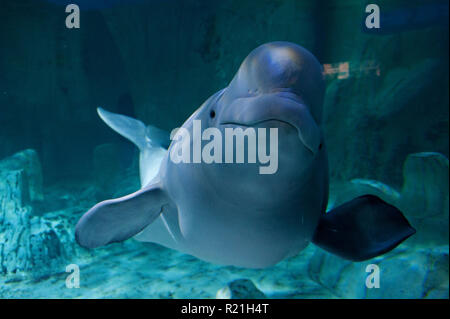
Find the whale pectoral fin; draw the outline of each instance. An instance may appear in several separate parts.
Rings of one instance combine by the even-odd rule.
[[[137,234],[156,219],[160,214],[164,205],[168,204],[169,200],[158,184],[154,184],[136,192],[120,198],[104,201],[97,204],[84,214],[76,225],[75,238],[79,245],[88,248],[94,248],[116,242],[123,241]]]
[[[369,259],[390,251],[406,239],[415,233],[415,230],[397,208],[372,195],[365,195],[354,199],[337,207],[321,217],[319,224],[314,234],[312,242],[327,251],[349,260],[356,261],[361,261]]]

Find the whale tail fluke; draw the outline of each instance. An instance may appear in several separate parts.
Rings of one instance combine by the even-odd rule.
[[[319,224],[314,234],[312,242],[323,249],[340,257],[354,261],[360,261],[367,260],[385,253],[393,249],[416,232],[403,215],[400,210],[377,197],[372,195],[364,195],[356,198],[335,208],[321,217]]]
[[[99,107],[97,110],[98,114],[103,121],[111,128],[118,133],[132,142],[142,151],[146,146],[146,128],[145,124],[138,120],[124,115],[118,114],[113,113],[105,110]]]
[[[153,126],[147,126],[142,122],[136,119],[123,115],[113,113],[98,107],[97,111],[101,119],[110,127],[115,131],[129,140],[139,148],[140,152],[139,159],[141,186],[147,186],[158,174],[161,163],[167,151],[167,149],[170,143],[169,133]]]
[[[132,142],[142,151],[150,147],[160,147],[167,148],[170,143],[169,134],[162,130],[151,125],[147,126],[142,122],[136,119],[123,115],[114,113],[107,111],[100,107],[96,109],[101,119],[110,127],[115,131]]]

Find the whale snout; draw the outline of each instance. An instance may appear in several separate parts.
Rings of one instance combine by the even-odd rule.
[[[267,122],[279,121],[288,124],[296,129],[300,140],[311,153],[316,154],[320,148],[321,138],[320,130],[305,104],[300,97],[289,92],[276,92],[278,93],[263,94],[255,97],[239,98],[234,101],[222,112],[220,122],[223,125],[231,124],[242,126],[255,126]]]
[[[323,78],[321,65],[309,51],[297,45],[286,42],[272,42],[261,46],[251,52],[241,65],[235,76],[223,93],[218,104],[220,124],[231,124],[245,126],[254,126],[270,121],[280,121],[295,128],[302,143],[314,156],[320,148],[322,136],[319,127],[321,120],[325,84]]]
[[[241,65],[238,71],[229,86],[227,94],[230,100],[255,94],[286,93],[302,98],[304,104],[308,106],[310,112],[315,121],[320,124],[322,115],[322,108],[325,89],[325,83],[323,77],[321,64],[317,60],[309,51],[302,47],[288,42],[273,42],[262,45],[250,53]]]

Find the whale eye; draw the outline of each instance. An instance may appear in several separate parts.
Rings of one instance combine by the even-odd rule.
[[[211,118],[215,118],[215,114],[216,115],[214,110],[211,110],[210,112],[210,116]]]
[[[320,143],[319,148],[320,151],[322,148],[322,143]]]

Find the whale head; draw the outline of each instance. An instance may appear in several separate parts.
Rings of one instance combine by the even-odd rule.
[[[317,59],[306,49],[298,45],[287,42],[273,42],[262,45],[251,52],[242,63],[238,71],[229,85],[222,98],[224,103],[228,103],[239,98],[249,98],[256,97],[268,94],[276,94],[285,95],[289,97],[295,96],[295,100],[299,101],[302,105],[306,106],[317,124],[321,123],[323,101],[324,97],[325,85],[321,66]]]
[[[227,147],[223,148],[221,163],[202,165],[203,174],[209,178],[210,182],[219,192],[228,184],[221,181],[240,180],[240,184],[235,189],[236,202],[245,194],[249,198],[254,198],[255,203],[266,205],[271,204],[265,200],[276,197],[281,201],[289,197],[307,181],[316,161],[324,152],[323,138],[320,128],[324,92],[325,88],[321,66],[314,56],[307,50],[295,44],[284,42],[275,42],[261,45],[249,54],[228,86],[210,97],[191,117],[184,125],[190,126],[194,120],[200,120],[203,129],[214,127],[221,131],[224,145],[227,134],[226,129],[254,129],[256,134],[260,134],[259,129],[265,129],[266,144],[265,154],[270,155],[277,151],[275,166],[268,162],[265,173],[259,164],[244,163],[231,165],[226,164]],[[249,143],[245,143],[245,156],[248,161]],[[276,146],[271,142],[277,129]],[[265,185],[284,185],[275,189]],[[256,151],[257,162],[259,158],[259,143]],[[227,190],[226,194],[233,194],[232,190]],[[257,142],[261,136],[256,136]]]

